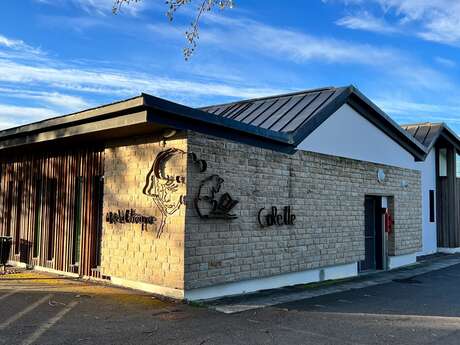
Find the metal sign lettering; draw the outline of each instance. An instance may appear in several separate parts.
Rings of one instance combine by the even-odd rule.
[[[154,224],[157,218],[153,216],[147,216],[136,213],[136,209],[129,209],[127,210],[119,210],[115,212],[107,212],[106,217],[106,222],[113,224],[122,223],[120,224],[127,223],[138,224],[142,224],[142,231],[149,224]]]
[[[295,214],[292,213],[291,206],[284,206],[282,213],[278,213],[277,207],[273,206],[268,213],[265,208],[261,208],[258,213],[258,222],[261,227],[268,227],[276,225],[278,226],[287,225],[293,225],[296,218]]]

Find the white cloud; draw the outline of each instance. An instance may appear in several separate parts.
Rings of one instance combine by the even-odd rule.
[[[399,85],[403,85],[431,90],[438,90],[450,88],[453,84],[449,77],[434,69],[421,63],[415,58],[401,50],[390,47],[381,46],[344,40],[333,39],[328,37],[318,37],[290,29],[270,26],[249,19],[229,18],[213,14],[206,17],[206,21],[212,22],[214,28],[213,37],[221,37],[220,46],[230,51],[236,51],[253,52],[283,61],[290,60],[300,64],[325,63],[348,65],[355,64],[373,68],[375,77],[389,76],[397,81]],[[213,40],[212,44],[216,44]]]
[[[66,5],[70,3],[80,8],[89,14],[93,14],[100,15],[104,16],[112,14],[112,10],[115,2],[115,0],[35,0],[36,2],[48,5],[58,6]],[[130,15],[135,16],[141,11],[147,7],[146,1],[135,2],[134,1],[128,5],[125,4],[122,8],[122,13]]]
[[[35,54],[43,54],[43,53],[40,48],[36,48],[29,45],[24,42],[25,41],[20,40],[12,39],[0,34],[0,47],[8,48],[8,49],[16,51],[20,51]]]
[[[48,117],[60,115],[57,112],[50,108],[20,106],[5,104],[0,104],[0,119],[9,119],[10,124],[15,124],[19,122],[30,121],[30,119],[37,120],[42,119]],[[10,120],[15,119],[12,121]]]
[[[454,61],[453,60],[442,57],[435,57],[435,61],[439,64],[445,67],[447,67],[452,68],[457,66],[457,63]]]
[[[455,0],[370,0],[366,1],[358,0],[340,0],[347,5],[356,6],[361,9],[366,8],[372,3],[380,5],[384,14],[393,14],[401,30],[407,33],[411,31],[417,36],[425,40],[437,42],[452,45],[460,45],[460,2]],[[344,25],[353,29],[376,31],[376,27],[372,25],[354,25]],[[408,25],[414,26],[409,28]]]
[[[124,96],[130,96],[144,92],[149,92],[160,95],[164,94],[185,93],[192,95],[208,95],[246,98],[255,97],[284,91],[279,89],[251,87],[238,85],[228,85],[216,82],[199,82],[147,75],[129,71],[118,71],[103,69],[98,70],[67,67],[63,68],[29,65],[0,59],[0,82],[5,82],[26,85],[36,85],[82,92],[88,92],[100,94],[108,94]]]
[[[29,90],[25,90],[21,88],[16,89],[8,88],[4,88],[0,87],[0,93],[2,98],[6,98],[13,99],[13,98],[20,99],[32,100],[37,101],[44,104],[48,104],[56,107],[62,111],[74,111],[78,109],[82,109],[90,106],[90,103],[89,103],[81,97],[72,95],[65,94],[57,92],[52,92]]]
[[[215,28],[201,28],[212,37],[212,43],[219,43],[222,48],[231,50],[240,49],[256,51],[261,54],[299,62],[316,61],[347,64],[354,63],[368,65],[381,65],[399,59],[400,52],[394,49],[375,46],[370,44],[359,43],[327,37],[320,37],[311,35],[291,29],[266,25],[256,21],[243,18],[228,18],[214,14],[209,14],[204,18],[204,22],[211,22]]]
[[[336,24],[350,29],[360,30],[373,32],[380,33],[394,33],[399,31],[398,28],[388,23],[382,18],[378,18],[366,11],[360,12],[354,15],[350,15],[342,18],[337,21]]]

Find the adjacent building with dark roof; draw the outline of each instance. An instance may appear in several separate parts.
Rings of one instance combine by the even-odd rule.
[[[460,216],[458,212],[458,205],[460,205],[460,186],[458,182],[460,177],[460,139],[453,130],[444,123],[434,123],[427,122],[422,123],[402,125],[403,128],[426,148],[426,159],[418,164],[422,173],[423,199],[423,254],[431,254],[437,252],[455,253],[460,251]]]

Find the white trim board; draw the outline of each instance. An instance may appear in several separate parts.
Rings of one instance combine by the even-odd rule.
[[[116,277],[111,276],[107,282],[117,286],[125,287],[137,290],[139,290],[151,293],[176,299],[184,299],[184,291],[180,289],[161,286],[147,283],[134,281]]]
[[[441,253],[452,254],[460,253],[460,247],[452,248],[442,247],[438,247],[437,252]]]
[[[79,274],[70,272],[62,271],[46,267],[40,266],[33,266],[33,268],[34,270],[58,275],[63,276],[75,278],[79,278],[80,277]]]
[[[16,267],[22,268],[26,268],[27,266],[26,264],[21,262],[9,260],[7,263],[7,265],[10,265]]]
[[[392,270],[401,267],[409,265],[416,263],[417,254],[416,253],[412,253],[410,254],[403,255],[397,256],[388,256],[388,269]]]
[[[298,272],[283,274],[275,276],[263,278],[230,283],[207,287],[194,289],[185,291],[185,299],[190,301],[197,300],[207,300],[227,296],[236,295],[253,292],[261,290],[273,289],[282,287],[328,280],[358,276],[358,267],[357,262],[353,263],[314,269]]]

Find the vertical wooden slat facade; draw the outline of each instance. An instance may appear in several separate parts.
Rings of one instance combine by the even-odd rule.
[[[457,177],[456,164],[456,156],[457,152],[454,146],[448,143],[444,142],[436,147],[436,187],[437,191],[436,202],[437,241],[438,248],[456,248],[460,247],[460,178]],[[440,149],[446,149],[446,176],[440,176]]]
[[[58,152],[40,153],[2,157],[0,163],[0,235],[12,236],[13,244],[10,259],[63,271],[76,273],[89,276],[98,263],[98,244],[102,215],[100,190],[104,172],[104,148],[86,148],[75,150],[63,150]],[[78,263],[72,261],[75,256],[74,235],[75,229],[80,229],[80,259]],[[76,185],[77,179],[81,179],[81,203],[75,203],[78,199]],[[78,206],[81,217],[80,225],[75,224],[75,213]]]

